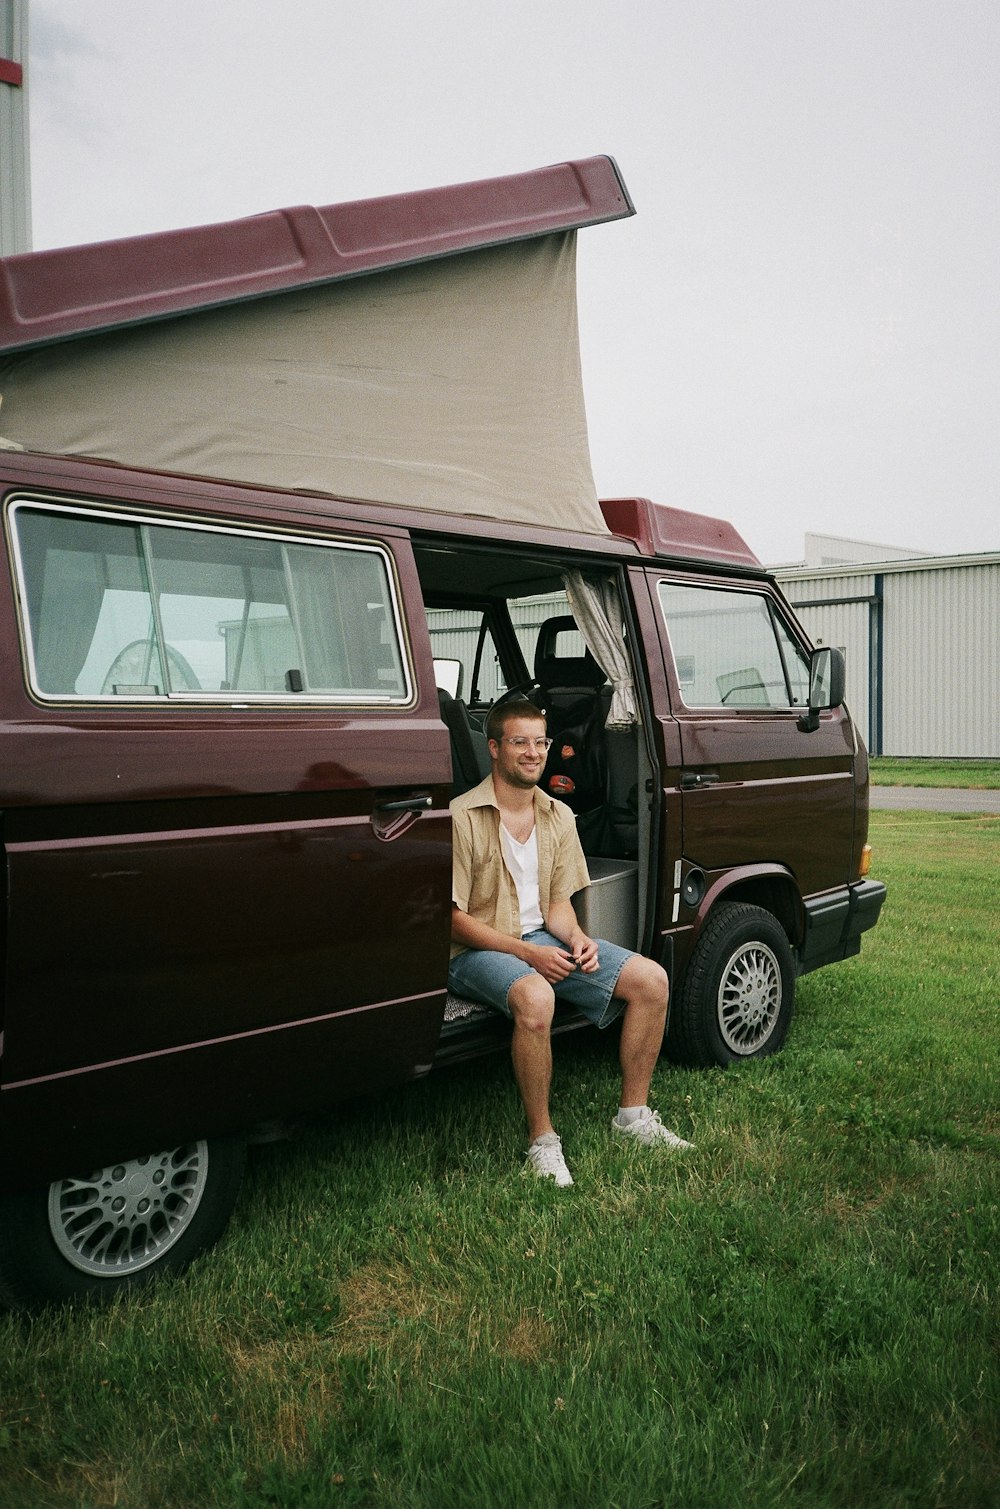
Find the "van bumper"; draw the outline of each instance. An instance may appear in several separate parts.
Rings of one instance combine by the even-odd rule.
[[[886,886],[882,882],[865,879],[805,901],[805,932],[797,953],[797,974],[803,974],[859,953],[861,935],[877,923],[886,894]]]

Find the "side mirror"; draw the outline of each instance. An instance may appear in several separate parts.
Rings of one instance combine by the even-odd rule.
[[[846,681],[846,665],[843,653],[840,649],[830,646],[824,646],[813,651],[810,664],[809,705],[808,712],[801,715],[797,725],[804,732],[814,732],[819,726],[819,715],[821,711],[840,706],[844,701]]]
[[[446,691],[453,699],[457,699],[461,694],[463,666],[460,660],[448,658],[435,658],[433,663],[435,675],[436,685]]]

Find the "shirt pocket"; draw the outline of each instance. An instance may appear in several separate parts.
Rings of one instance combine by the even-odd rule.
[[[491,843],[490,847],[475,868],[472,877],[470,900],[470,911],[474,916],[494,910],[507,882],[507,874],[499,843]]]

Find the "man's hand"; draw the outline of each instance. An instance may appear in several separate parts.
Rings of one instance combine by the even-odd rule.
[[[583,973],[591,973],[596,971],[599,967],[598,947],[596,942],[579,930],[570,941],[571,952],[577,966]]]
[[[550,984],[555,985],[572,974],[577,966],[571,953],[566,949],[548,945],[524,944],[524,961]]]
[[[525,961],[550,984],[555,984],[565,979],[578,968],[585,973],[593,973],[599,968],[598,949],[597,944],[581,931],[577,929],[566,948],[533,944],[526,945]]]
[[[573,967],[578,968],[584,973],[594,973],[599,967],[597,943],[586,934],[580,926],[570,901],[563,900],[551,904],[546,921],[548,932],[565,941]]]

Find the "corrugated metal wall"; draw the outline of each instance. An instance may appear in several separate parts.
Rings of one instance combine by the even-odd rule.
[[[883,681],[885,753],[953,757],[1000,757],[1000,565],[993,565],[901,573],[885,576]]]
[[[775,572],[812,642],[840,645],[847,654],[848,702],[872,753],[905,756],[961,758],[1000,758],[1000,556],[872,564],[866,572],[781,570]]]
[[[873,742],[873,705],[870,656],[872,605],[875,584],[870,573],[833,578],[781,579],[783,587],[801,623],[815,646],[830,645],[844,649],[847,666],[847,703],[870,748]]]

